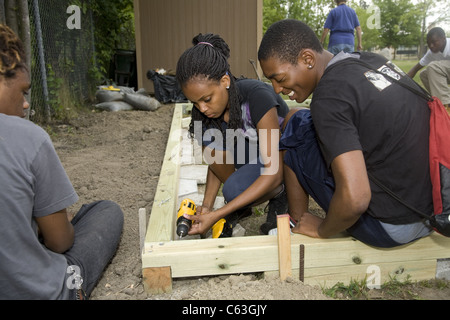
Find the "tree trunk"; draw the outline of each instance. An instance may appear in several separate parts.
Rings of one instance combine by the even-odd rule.
[[[31,48],[30,25],[30,20],[29,15],[28,0],[17,0],[18,2],[20,16],[19,21],[20,30],[19,35],[21,39],[24,44],[28,68],[31,73]]]
[[[5,0],[5,10],[6,24],[17,34],[19,34],[19,26],[17,17],[18,15],[18,10],[17,1],[15,0]]]
[[[0,0],[0,24],[6,24],[5,6],[5,0]]]

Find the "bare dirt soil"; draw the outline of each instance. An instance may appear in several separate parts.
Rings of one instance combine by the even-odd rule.
[[[117,252],[91,296],[91,300],[186,300],[190,299],[203,300],[307,300],[330,299],[323,293],[321,288],[308,286],[294,279],[284,282],[257,274],[174,280],[172,294],[146,295],[142,284],[139,239],[138,210],[143,207],[150,214],[164,156],[174,109],[173,105],[164,105],[155,112],[138,111],[116,112],[92,112],[80,113],[76,118],[60,123],[51,124],[46,127],[51,136],[62,162],[72,182],[80,197],[80,201],[70,209],[76,213],[82,204],[102,199],[112,200],[120,205],[125,215],[125,223],[122,238]],[[378,290],[365,298],[377,299],[414,299],[418,297],[425,299],[449,299],[450,289],[430,289],[421,287],[408,289],[413,295],[397,294],[391,298]]]

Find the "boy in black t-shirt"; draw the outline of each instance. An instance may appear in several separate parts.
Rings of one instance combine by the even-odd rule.
[[[323,49],[313,31],[302,22],[294,20],[283,20],[273,25],[264,36],[259,52],[259,59],[265,75],[272,83],[276,92],[282,92],[301,103],[312,94],[311,112],[312,120],[306,116],[306,111],[299,112],[293,111],[287,117],[280,148],[285,150],[285,181],[289,202],[290,214],[300,222],[292,231],[319,238],[327,238],[346,230],[354,237],[368,244],[380,247],[393,247],[410,242],[429,234],[431,229],[422,218],[392,198],[369,180],[368,172],[380,180],[408,203],[422,211],[432,213],[431,181],[429,173],[429,110],[425,101],[399,85],[392,79],[410,81],[403,72],[382,57],[368,53],[340,54],[335,57]],[[315,199],[326,212],[326,218],[322,219],[308,213],[308,195]],[[316,143],[304,144],[302,127],[317,133]],[[360,61],[368,62],[373,68],[362,65]],[[311,157],[321,153],[323,158]],[[309,158],[316,159],[313,165]]]

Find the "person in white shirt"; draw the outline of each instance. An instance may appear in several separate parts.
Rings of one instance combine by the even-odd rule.
[[[412,79],[419,70],[426,66],[428,67],[419,74],[423,84],[432,96],[439,98],[448,110],[450,102],[450,90],[449,86],[450,82],[450,38],[446,38],[445,31],[441,28],[438,27],[431,29],[427,35],[427,42],[429,49],[422,59],[407,73]]]

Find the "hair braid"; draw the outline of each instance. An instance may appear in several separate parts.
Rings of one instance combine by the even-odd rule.
[[[12,30],[8,26],[0,24],[0,77],[8,78],[12,78],[16,75],[16,71],[22,68],[26,69],[26,58],[23,43]]]
[[[220,36],[212,34],[199,34],[193,40],[194,46],[184,52],[178,61],[176,74],[177,80],[182,88],[188,82],[196,77],[202,77],[219,82],[226,73],[231,79],[229,91],[229,108],[230,120],[227,126],[231,129],[236,129],[241,128],[242,122],[242,113],[240,103],[239,91],[236,85],[236,78],[232,75],[228,60],[230,56],[230,50],[228,45]],[[195,106],[192,111],[192,121],[189,130],[192,137],[194,133],[194,121],[201,121],[204,129],[213,126],[222,131],[221,121],[224,119],[210,119],[201,113]]]

